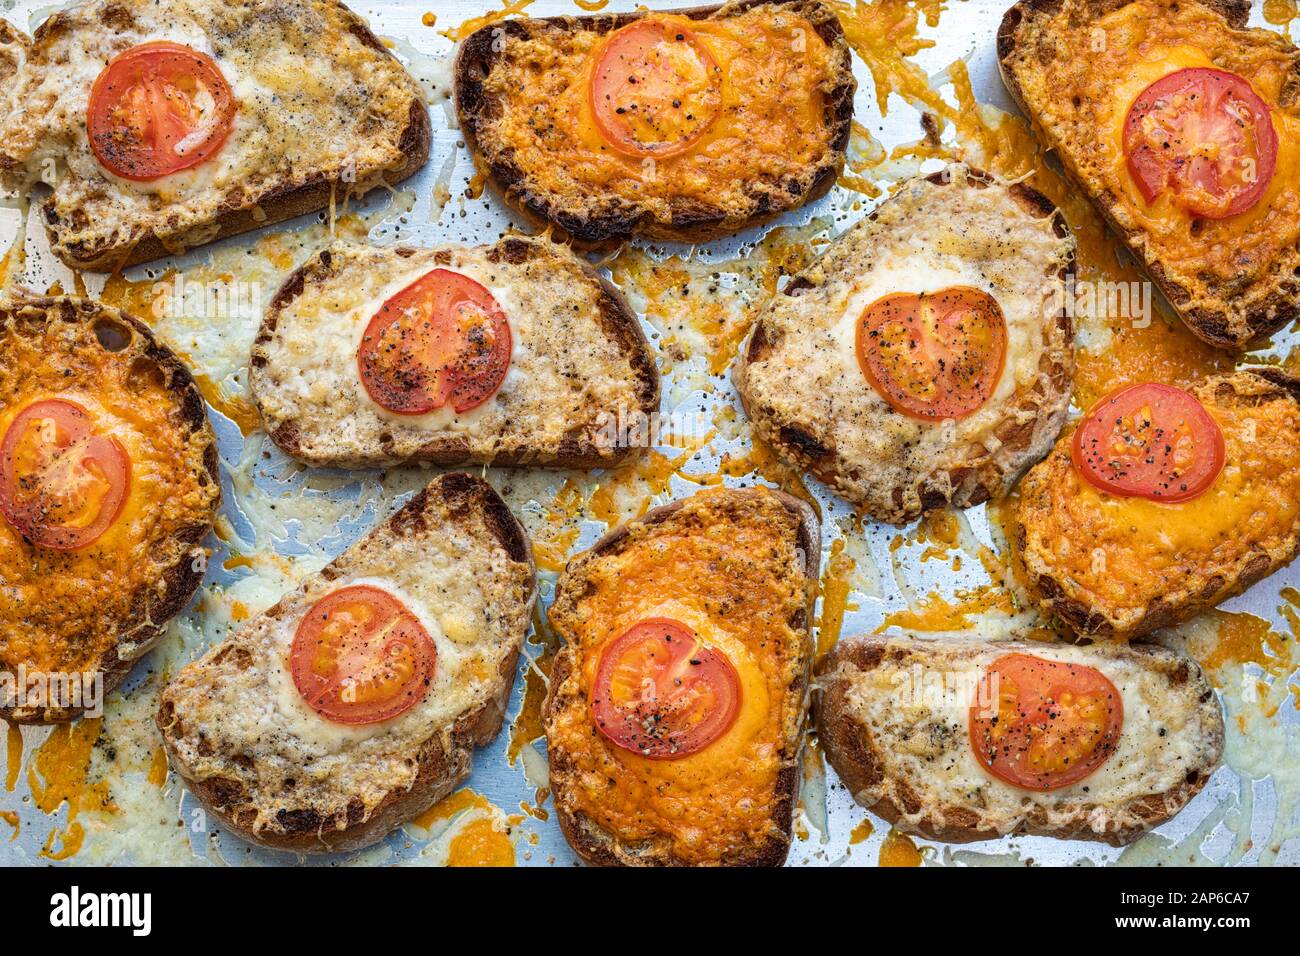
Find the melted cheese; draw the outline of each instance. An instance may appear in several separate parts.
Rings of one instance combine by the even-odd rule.
[[[579,615],[556,624],[579,656],[578,667],[561,692],[565,703],[547,724],[551,754],[562,752],[574,771],[571,784],[556,796],[628,845],[651,841],[667,844],[675,858],[688,862],[715,862],[781,835],[772,814],[780,771],[795,756],[787,740],[801,719],[801,701],[790,699],[788,689],[806,665],[805,636],[791,630],[786,622],[804,600],[798,577],[768,569],[793,568],[787,521],[776,502],[755,502],[753,521],[710,520],[708,512],[714,491],[697,494],[687,510],[700,518],[657,526],[635,545],[593,567]],[[617,747],[593,730],[587,702],[594,673],[605,645],[642,619],[661,616],[679,619],[728,655],[742,681],[742,706],[736,722],[721,738],[697,753],[673,760],[650,760]]]
[[[737,15],[698,20],[668,15],[662,19],[688,27],[722,68],[722,109],[707,131],[686,152],[648,162],[616,152],[602,138],[593,121],[588,92],[591,71],[602,47],[603,35],[590,30],[507,39],[507,54],[486,80],[488,94],[501,99],[505,107],[492,123],[493,135],[539,191],[581,197],[598,192],[654,209],[660,219],[667,220],[667,200],[694,200],[727,208],[747,202],[746,191],[756,178],[773,183],[822,162],[830,152],[822,91],[831,83],[832,53],[809,22],[787,12],[761,7]]]
[[[499,451],[524,448],[543,456],[558,453],[561,443],[575,436],[613,451],[610,433],[601,423],[641,410],[637,373],[623,347],[603,326],[601,288],[584,273],[577,258],[544,240],[536,240],[528,261],[514,264],[491,248],[450,246],[399,255],[354,244],[335,244],[329,251],[333,267],[324,278],[308,280],[307,288],[277,314],[275,329],[255,360],[250,381],[270,433],[292,422],[303,458],[315,462],[373,462],[418,457],[431,441],[462,440],[472,458],[490,461]],[[466,275],[490,291],[509,320],[512,348],[510,366],[502,383],[489,399],[474,408],[458,414],[449,404],[423,415],[396,415],[374,402],[360,377],[356,354],[370,321],[390,297],[436,267]]]
[[[207,474],[203,458],[213,439],[206,427],[192,431],[181,411],[181,397],[169,391],[159,376],[140,369],[134,349],[114,353],[99,347],[89,323],[68,324],[54,319],[42,335],[22,335],[7,323],[0,332],[0,436],[19,413],[34,402],[57,397],[74,401],[88,412],[98,433],[118,439],[131,461],[131,485],[119,516],[100,538],[85,548],[63,552],[29,546],[6,520],[0,525],[0,667],[75,672],[95,669],[111,647],[127,660],[139,652],[128,642],[135,630],[152,622],[142,619],[138,602],[147,594],[152,601],[161,596],[161,575],[195,547],[175,539],[177,534],[210,525],[220,490]]]
[[[363,194],[406,160],[399,143],[410,122],[411,103],[422,101],[418,86],[392,57],[366,44],[354,30],[357,22],[342,5],[311,3],[286,5],[270,0],[232,5],[203,0],[176,0],[163,10],[147,0],[98,0],[56,15],[67,29],[47,31],[15,79],[17,101],[24,105],[0,121],[0,144],[12,165],[7,184],[25,190],[50,160],[57,163],[61,174],[49,206],[64,224],[54,250],[64,257],[81,246],[131,245],[153,231],[172,249],[208,242],[216,232],[215,219],[233,209],[250,211],[254,219],[267,217],[259,205],[314,179],[342,182],[340,194]],[[238,107],[230,136],[216,156],[195,168],[141,183],[121,179],[101,166],[88,145],[85,124],[90,88],[110,57],[139,44],[160,39],[183,43],[212,57],[234,91]]]
[[[1174,504],[1106,494],[1084,479],[1069,461],[1071,434],[1063,436],[1051,458],[1034,472],[1025,487],[1019,515],[1037,559],[1053,569],[1053,576],[1066,583],[1071,596],[1087,605],[1107,607],[1114,614],[1139,614],[1150,602],[1230,570],[1252,551],[1277,549],[1293,536],[1300,517],[1300,451],[1292,438],[1300,429],[1300,414],[1292,401],[1277,400],[1249,409],[1204,403],[1223,431],[1226,452],[1224,469],[1208,490],[1193,500]]]

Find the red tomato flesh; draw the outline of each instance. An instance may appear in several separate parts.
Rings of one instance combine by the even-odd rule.
[[[1274,175],[1279,144],[1268,107],[1245,78],[1219,69],[1189,68],[1173,72],[1148,86],[1132,103],[1125,122],[1123,146],[1130,174],[1148,204],[1167,191],[1175,202],[1194,215],[1213,219],[1228,218],[1256,205]]]
[[[982,676],[981,697],[969,710],[969,734],[974,754],[981,765],[995,777],[1021,789],[1048,791],[1078,783],[1096,771],[1116,748],[1123,727],[1123,700],[1112,682],[1096,668],[1060,662],[1015,652],[994,660]]]
[[[674,620],[655,618],[641,621],[608,645],[601,658],[590,694],[591,715],[599,731],[618,747],[652,759],[675,759],[699,752],[723,735],[734,723],[741,704],[741,685],[734,667],[722,651],[704,645],[690,628]]]
[[[92,419],[79,404],[58,398],[34,402],[15,417],[0,444],[0,510],[12,527],[34,544],[57,550],[73,550],[86,547],[101,537],[121,513],[130,485],[130,459],[118,440],[95,433]]]
[[[603,138],[618,151],[636,157],[665,157],[679,154],[692,147],[712,124],[722,109],[721,70],[707,48],[685,27],[645,17],[611,34],[599,51],[590,75],[589,96],[595,122]]]
[[[399,414],[424,414],[450,403],[457,414],[476,408],[494,394],[504,380],[511,361],[512,339],[507,317],[489,290],[466,276],[446,269],[435,269],[389,299],[370,321],[357,352],[360,376],[371,398],[382,407]]]
[[[911,417],[928,420],[955,419],[971,414],[983,405],[992,394],[1002,373],[1006,350],[1006,323],[997,301],[981,290],[957,285],[931,293],[893,293],[869,305],[857,325],[856,348],[860,368],[870,384],[896,410]]]
[[[309,706],[326,719],[345,724],[368,724],[396,717],[421,700],[434,679],[436,647],[423,625],[396,596],[371,585],[354,585],[333,592],[317,601],[300,622],[290,650],[290,668],[296,688]]]
[[[91,88],[86,128],[92,150],[102,166],[122,178],[144,182],[197,166],[218,153],[232,129],[237,106],[232,90],[216,63],[209,56],[177,43],[162,41],[139,45],[115,57],[102,71]]]
[[[1204,493],[1221,473],[1225,460],[1225,442],[1219,425],[1196,398],[1182,389],[1158,383],[1142,383],[1119,389],[1095,403],[1076,430],[1072,442],[1072,460],[1076,469],[1091,483],[1106,493],[1172,503],[1189,501]]]

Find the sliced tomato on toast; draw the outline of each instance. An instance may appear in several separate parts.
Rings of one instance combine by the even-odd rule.
[[[91,148],[99,162],[116,176],[144,182],[197,166],[217,155],[233,128],[237,105],[234,93],[214,59],[185,45],[160,40],[136,46],[118,55],[101,71],[90,91],[86,130]]]
[[[298,626],[290,651],[290,668],[295,685],[306,703],[327,720],[348,724],[368,724],[396,717],[420,701],[432,682],[436,663],[436,647],[424,626],[398,598],[383,589],[368,585],[353,585],[336,590],[317,601],[306,613]]]
[[[699,752],[721,737],[733,725],[741,705],[741,684],[735,668],[722,650],[706,646],[688,626],[669,619],[651,618],[638,623],[610,643],[600,658],[590,696],[591,715],[600,732],[618,747],[652,759],[675,759]]]
[[[689,28],[673,21],[645,17],[612,33],[597,50],[590,74],[589,97],[595,123],[602,137],[617,151],[636,157],[669,157],[689,150],[703,136],[722,110],[721,70],[706,46]]]
[[[994,392],[1004,365],[1007,343],[1005,318],[995,299],[981,290],[956,285],[931,293],[894,293],[878,299],[866,308],[856,327],[856,350],[860,368],[870,384],[895,410],[915,418],[933,420],[961,418],[979,409]]]
[[[979,694],[969,710],[969,736],[976,759],[993,776],[1018,788],[1039,791],[1055,790],[1082,781],[1099,769],[1118,745],[1124,719],[1123,700],[1112,682],[1099,670],[1090,666],[1054,661],[1024,653],[1011,653],[994,660],[981,677]]]
[[[1188,68],[1172,72],[1148,86],[1131,104],[1124,127],[1123,144],[1128,169],[1147,204],[1168,191],[1174,201],[1193,215],[1216,219],[1226,218],[1250,209],[1259,201],[1275,172],[1279,142],[1268,107],[1246,78],[1220,69]]]
[[[89,413],[80,405],[67,399],[45,399],[30,404],[13,419],[0,444],[0,510],[8,522],[33,544],[57,550],[73,550],[86,547],[101,537],[120,515],[130,487],[131,469],[129,456],[117,439],[98,432]]]
[[[1140,383],[1120,389],[1102,398],[1090,409],[1074,433],[1071,449],[1073,465],[1091,484],[1111,494],[1174,503],[1189,501],[1205,493],[1221,472],[1225,462],[1225,443],[1221,428],[1198,399],[1182,389],[1158,383]]]
[[[450,404],[458,415],[481,405],[497,391],[507,374],[511,360],[512,336],[507,316],[494,297],[484,286],[458,271],[436,268],[390,298],[371,320],[361,340],[357,358],[361,379],[370,397],[380,406],[396,414],[421,415]]]

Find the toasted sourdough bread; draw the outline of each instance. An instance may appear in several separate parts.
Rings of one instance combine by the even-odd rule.
[[[0,668],[10,674],[21,666],[28,673],[101,675],[104,695],[120,684],[135,663],[157,644],[168,621],[186,606],[201,581],[207,553],[202,543],[211,529],[220,498],[216,445],[200,395],[189,371],[139,320],[114,308],[72,296],[0,300],[0,438],[7,434],[17,415],[35,402],[51,399],[73,401],[91,416],[98,434],[116,439],[130,461],[129,489],[117,517],[99,538],[75,550],[54,550],[31,542],[5,519],[0,517]],[[17,701],[0,701],[0,717],[13,722],[39,723],[69,720],[86,706],[23,706]]]
[[[487,482],[461,472],[437,477],[378,528],[206,656],[182,669],[163,690],[157,719],[171,764],[205,807],[241,837],[275,848],[306,852],[350,850],[371,844],[447,795],[470,774],[473,748],[493,740],[501,725],[535,596],[535,576],[527,534]],[[432,636],[437,654],[433,681],[420,701],[400,715],[377,724],[350,725],[327,722],[302,701],[286,668],[286,655],[301,617],[322,596],[360,580],[399,594]]]
[[[544,239],[508,237],[489,247],[381,248],[343,242],[319,253],[288,278],[267,309],[252,351],[249,383],[269,435],[287,454],[314,465],[368,466],[420,460],[444,464],[480,462],[590,468],[613,466],[639,450],[620,438],[617,422],[650,417],[659,410],[659,374],[637,318],[617,290],[565,247]],[[499,389],[484,403],[458,416],[449,405],[424,415],[395,415],[373,402],[359,376],[357,355],[368,323],[389,297],[435,268],[446,268],[471,277],[491,292],[508,317],[513,346],[509,373]]]
[[[1054,614],[1078,634],[1099,638],[1129,639],[1184,620],[1231,597],[1291,562],[1300,551],[1300,381],[1277,369],[1254,368],[1208,378],[1191,391],[1217,421],[1225,439],[1225,467],[1215,483],[1199,497],[1176,505],[1114,496],[1099,491],[1073,468],[1070,447],[1072,432],[1064,434],[1053,453],[1024,477],[1016,517],[1016,560],[1022,563],[1030,594],[1044,611]]]
[[[1046,454],[1064,421],[1069,402],[1073,357],[1071,322],[1065,311],[1065,276],[1074,269],[1074,242],[1055,206],[1025,184],[1004,185],[979,172],[956,166],[913,180],[830,246],[819,260],[788,283],[759,316],[735,372],[736,385],[755,430],[782,455],[879,520],[902,525],[932,507],[966,507],[1003,494],[1023,470]],[[1006,321],[1007,358],[993,391],[979,409],[957,421],[925,421],[896,411],[865,378],[856,353],[855,336],[863,311],[874,301],[895,292],[929,292],[952,286],[971,286],[994,297]]]
[[[0,103],[11,107],[0,121],[0,184],[25,192],[43,177],[54,189],[41,208],[53,251],[70,267],[103,271],[133,265],[325,207],[410,176],[426,162],[432,137],[428,114],[418,86],[361,19],[336,0],[250,0],[233,5],[216,0],[177,0],[162,6],[147,0],[95,0],[51,15],[28,40],[7,24],[0,28]],[[235,93],[239,108],[229,138],[215,155],[195,168],[142,183],[117,177],[99,163],[89,145],[85,124],[90,86],[111,58],[141,43],[162,39],[180,43],[213,57]],[[57,182],[46,174],[57,166]]]
[[[533,221],[554,224],[579,243],[596,244],[637,235],[658,239],[702,242],[758,224],[825,195],[840,174],[850,134],[855,87],[849,50],[835,12],[818,0],[741,0],[723,5],[664,11],[706,25],[736,18],[776,17],[759,50],[764,56],[787,57],[794,66],[761,74],[752,69],[737,86],[739,101],[708,135],[712,159],[695,150],[658,160],[647,174],[640,159],[620,158],[584,124],[587,58],[606,35],[643,17],[659,15],[646,10],[582,17],[511,20],[479,29],[460,44],[454,71],[455,98],[462,131],[478,166],[507,203]],[[818,134],[815,142],[782,141],[755,156],[757,138],[779,124],[754,107],[790,113],[806,95],[788,85],[806,83],[821,99],[820,115],[807,124],[785,122],[792,135]]]
[[[1155,646],[1098,646],[865,636],[842,639],[825,661],[818,683],[816,714],[819,739],[829,762],[857,802],[901,829],[950,843],[1026,834],[1127,844],[1177,814],[1204,786],[1221,759],[1225,730],[1218,700],[1196,662]],[[1097,668],[1117,687],[1124,701],[1124,723],[1117,746],[1094,773],[1077,783],[1047,792],[1012,787],[988,773],[973,755],[968,728],[970,707],[976,699],[970,682],[990,663],[1012,652]],[[935,699],[912,691],[917,674],[942,675],[961,688]]]
[[[745,490],[713,489],[656,509],[614,530],[569,563],[558,582],[549,620],[563,642],[551,675],[544,717],[557,818],[568,842],[583,860],[594,865],[680,866],[689,865],[776,866],[784,861],[790,844],[793,806],[797,797],[811,654],[809,624],[816,591],[820,541],[818,522],[807,504],[763,487]],[[741,676],[744,697],[734,724],[718,739],[695,754],[652,761],[617,747],[596,731],[589,704],[593,656],[632,625],[656,616],[676,619],[727,654]]]
[[[1029,117],[1043,146],[1057,154],[1065,171],[1131,251],[1191,330],[1208,344],[1236,349],[1293,321],[1300,313],[1300,250],[1300,183],[1295,179],[1297,136],[1300,131],[1300,51],[1271,29],[1245,29],[1250,10],[1249,0],[1022,0],[1006,12],[998,33],[997,48],[1003,79],[1014,100]],[[1247,78],[1270,107],[1281,144],[1274,181],[1254,208],[1227,219],[1198,218],[1166,205],[1146,206],[1124,165],[1121,125],[1134,98],[1151,83],[1178,67],[1211,65]]]

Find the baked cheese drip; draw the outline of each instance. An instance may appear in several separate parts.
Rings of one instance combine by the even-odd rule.
[[[687,151],[651,161],[619,153],[603,139],[595,123],[588,94],[591,73],[605,34],[586,29],[573,32],[549,31],[538,37],[508,39],[505,53],[485,83],[489,95],[499,98],[506,108],[492,124],[493,133],[528,180],[542,192],[584,197],[596,191],[649,207],[665,220],[668,200],[693,200],[711,207],[729,208],[749,202],[748,189],[755,181],[779,182],[825,160],[831,151],[824,95],[834,85],[832,53],[808,20],[765,6],[738,15],[702,20],[666,15],[655,20],[686,26],[722,69],[721,106],[716,119]]]
[[[1050,458],[1023,481],[1020,516],[1026,548],[1047,567],[1069,597],[1089,607],[1104,607],[1114,618],[1139,617],[1151,604],[1174,594],[1212,592],[1237,577],[1243,564],[1259,552],[1275,554],[1289,549],[1300,519],[1300,406],[1282,396],[1257,405],[1215,403],[1212,389],[1202,388],[1196,393],[1222,430],[1225,443],[1225,466],[1215,482],[1198,498],[1174,504],[1108,494],[1087,481],[1071,463],[1072,431],[1062,437]]]
[[[1069,144],[1060,154],[1072,175],[1106,190],[1110,215],[1126,230],[1141,230],[1146,261],[1158,261],[1172,279],[1194,291],[1191,301],[1174,303],[1185,313],[1200,306],[1215,308],[1214,301],[1198,301],[1203,296],[1251,299],[1251,286],[1268,284],[1280,256],[1290,261],[1300,237],[1300,113],[1293,91],[1283,92],[1300,63],[1300,55],[1284,37],[1267,30],[1234,31],[1219,14],[1195,3],[1180,4],[1169,0],[1136,0],[1087,26],[1060,25],[1055,33],[1057,43],[1070,45],[1056,52],[1048,70],[1019,76],[1027,99],[1052,138]],[[1158,79],[1184,68],[1217,68],[1245,78],[1269,107],[1279,143],[1276,169],[1268,187],[1253,208],[1222,220],[1196,218],[1174,203],[1169,190],[1147,205],[1128,169],[1123,146],[1123,129],[1130,107],[1141,92]]]
[[[705,491],[690,499],[673,519],[651,526],[632,526],[634,541],[616,554],[591,564],[585,592],[553,622],[574,650],[574,662],[557,693],[562,705],[551,712],[547,730],[549,751],[571,784],[556,797],[625,844],[668,843],[674,858],[686,863],[711,864],[743,850],[784,838],[779,818],[779,777],[793,772],[802,712],[802,693],[790,694],[805,672],[809,650],[805,635],[789,626],[804,607],[803,577],[794,544],[796,519],[774,497],[748,498],[738,506]],[[647,759],[613,744],[593,726],[589,705],[591,687],[604,648],[639,621],[659,617],[679,621],[729,658],[739,678],[742,700],[735,722],[720,738],[695,754],[675,759]]]
[[[74,672],[94,670],[112,649],[124,660],[134,656],[130,647],[118,645],[151,626],[150,613],[168,594],[167,574],[188,557],[210,526],[220,488],[208,474],[205,457],[214,440],[204,421],[198,424],[186,411],[187,396],[168,382],[159,366],[134,345],[115,353],[98,345],[92,322],[69,323],[55,315],[42,331],[11,320],[0,324],[0,435],[5,434],[14,418],[33,402],[57,398],[75,402],[91,416],[96,432],[117,439],[130,458],[131,482],[120,515],[99,538],[80,550],[60,551],[28,545],[7,520],[0,520],[0,669],[11,672],[23,663],[27,670]]]

